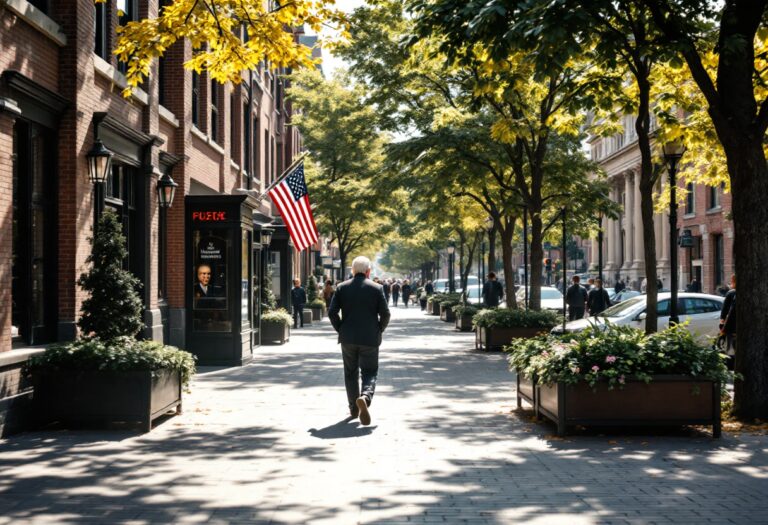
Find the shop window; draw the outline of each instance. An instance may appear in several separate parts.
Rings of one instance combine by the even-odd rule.
[[[256,133],[257,129],[252,131],[249,126],[250,118],[249,105],[244,102],[242,109],[243,140],[244,152],[242,159],[243,165],[243,171],[248,173],[255,169],[253,165],[250,161],[250,142],[251,132]]]
[[[210,123],[209,132],[211,139],[215,142],[220,142],[219,129],[219,123],[220,85],[217,80],[211,79],[210,82]]]
[[[228,295],[227,261],[230,256],[231,237],[232,232],[228,230],[203,228],[193,231],[193,245],[194,261],[192,289],[193,302],[192,304],[193,330],[200,332],[231,332],[232,324],[228,314]]]
[[[141,241],[142,232],[140,226],[138,211],[138,196],[139,174],[137,169],[131,166],[117,163],[113,163],[110,175],[106,180],[105,197],[105,206],[116,212],[122,224],[128,253],[124,263],[125,268],[141,279],[143,275],[142,263],[144,254],[143,249],[144,245]]]
[[[708,187],[708,210],[716,209],[720,208],[721,204],[721,199],[722,189],[725,185],[721,185],[717,186],[712,186]]]
[[[259,143],[259,122],[258,118],[253,118],[253,145],[252,150],[253,160],[252,179],[256,181],[261,179],[261,173],[262,173],[260,164],[261,160],[261,151]]]

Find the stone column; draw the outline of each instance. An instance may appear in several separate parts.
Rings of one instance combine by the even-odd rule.
[[[643,227],[641,209],[640,180],[639,168],[634,171],[634,184],[633,188],[634,194],[633,227],[633,240],[634,244],[633,253],[633,267],[637,272],[637,277],[641,282],[644,275],[644,252]]]
[[[612,280],[618,262],[616,250],[618,234],[617,221],[610,219],[603,219],[604,235],[603,249],[605,254],[605,266],[604,271],[612,272],[610,276]],[[616,186],[612,186],[608,197],[614,202],[618,201]]]
[[[634,193],[633,184],[634,176],[631,172],[624,175],[625,189],[625,207],[623,217],[625,235],[624,238],[624,253],[625,257],[622,269],[622,273],[627,272],[631,267],[634,256],[633,228],[634,206]]]

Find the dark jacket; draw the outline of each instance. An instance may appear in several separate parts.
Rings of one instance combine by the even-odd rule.
[[[589,291],[587,302],[589,313],[592,315],[597,315],[612,305],[607,291],[603,288],[598,288],[596,287]]]
[[[721,312],[720,319],[726,320],[724,330],[726,334],[735,334],[737,329],[736,322],[736,290],[732,288],[726,295]]]
[[[427,295],[432,295],[434,292],[434,285],[433,287],[432,283],[427,283],[424,288]]]
[[[354,278],[339,284],[333,297],[328,312],[328,316],[334,328],[339,334],[338,341],[343,344],[353,344],[366,346],[377,347],[381,344],[382,334],[390,321],[390,314],[384,294],[381,286],[368,279],[362,274],[357,274]]]
[[[566,301],[567,305],[571,307],[575,307],[584,308],[587,301],[587,291],[579,284],[574,283],[567,289],[566,294]]]
[[[402,286],[402,290],[401,291],[403,296],[405,297],[409,296],[412,292],[411,286],[407,284],[406,284]]]
[[[382,285],[383,287],[383,291],[386,296],[389,296],[391,292],[391,285],[388,283],[386,283]]]
[[[493,280],[489,280],[484,283],[482,292],[484,303],[488,306],[498,306],[504,295],[503,287],[499,281]]]
[[[291,300],[293,306],[297,306],[306,304],[307,298],[305,290],[301,287],[295,287],[291,289]]]
[[[401,290],[401,286],[396,282],[391,285],[391,291],[392,295],[399,295]]]

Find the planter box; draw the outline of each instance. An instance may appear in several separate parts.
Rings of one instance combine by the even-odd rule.
[[[309,309],[304,309],[302,313],[303,313],[303,324],[306,325],[310,325],[312,324],[313,314],[311,310]]]
[[[180,415],[182,406],[181,372],[164,369],[157,371],[101,371],[41,370],[33,373],[35,413],[40,423],[89,424],[108,425],[112,423],[138,423],[143,431],[150,431],[154,419],[174,409]]]
[[[425,299],[419,299],[421,310],[425,310],[427,306],[427,300]]]
[[[283,344],[290,340],[290,325],[276,322],[268,322],[262,321],[261,326],[261,344]]]
[[[598,384],[594,390],[586,383],[571,385],[560,383],[553,385],[536,385],[536,415],[542,415],[556,423],[558,435],[565,435],[568,425],[611,426],[712,425],[714,438],[720,437],[721,431],[720,408],[720,383],[688,376],[658,375],[648,385],[644,381],[628,379],[623,389],[608,390],[608,384]]]
[[[323,317],[323,308],[321,307],[316,308],[312,306],[309,310],[311,311],[313,321],[321,321]]]
[[[536,381],[524,376],[518,372],[516,373],[517,379],[516,392],[517,390],[517,407],[518,409],[522,407],[522,400],[524,400],[536,410],[536,398],[537,388]]]
[[[476,350],[499,350],[504,346],[509,344],[513,339],[520,338],[531,338],[536,336],[543,332],[548,332],[549,330],[545,328],[529,328],[525,327],[505,328],[499,328],[495,327],[491,328],[479,327],[476,330]]]
[[[442,321],[449,322],[455,322],[456,316],[454,312],[452,307],[448,306],[449,307],[440,306],[440,317]]]
[[[472,331],[473,327],[472,320],[473,315],[463,315],[461,316],[456,316],[456,329],[463,332],[468,332]]]
[[[431,302],[433,303],[428,304],[428,313],[431,315],[440,315],[440,307],[439,303],[435,302]]]

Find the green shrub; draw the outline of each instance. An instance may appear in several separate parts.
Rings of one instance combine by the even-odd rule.
[[[305,289],[307,297],[307,303],[311,303],[318,298],[317,281],[314,275],[310,274],[307,279]]]
[[[592,386],[599,382],[607,382],[610,388],[623,385],[628,377],[650,382],[652,375],[669,374],[702,377],[720,382],[723,389],[728,381],[733,379],[733,374],[728,371],[724,363],[724,357],[712,346],[698,343],[685,325],[677,325],[660,332],[648,335],[634,328],[609,325],[605,329],[591,327],[581,332],[515,340],[505,349],[509,354],[510,367],[525,376],[547,385],[559,382],[572,383],[583,381]]]
[[[323,308],[325,307],[325,303],[323,299],[319,297],[318,297],[313,300],[313,301],[309,302],[307,306],[310,308]]]
[[[476,306],[467,304],[460,304],[453,307],[453,311],[455,312],[457,316],[473,316],[480,311]]]
[[[53,345],[46,349],[44,353],[31,357],[27,365],[30,372],[42,369],[70,371],[81,370],[138,371],[145,370],[154,371],[169,369],[180,372],[183,385],[187,386],[195,371],[195,357],[189,353],[155,341],[145,340],[140,341],[130,337],[122,336],[105,341],[96,337],[87,337],[71,342]]]
[[[285,325],[290,325],[293,321],[291,314],[283,308],[279,308],[266,312],[262,313],[262,322],[269,323],[275,323]]]
[[[548,330],[555,326],[559,322],[560,318],[555,312],[547,310],[537,311],[520,309],[495,308],[480,310],[473,318],[473,323],[476,327],[491,328],[539,328]]]

